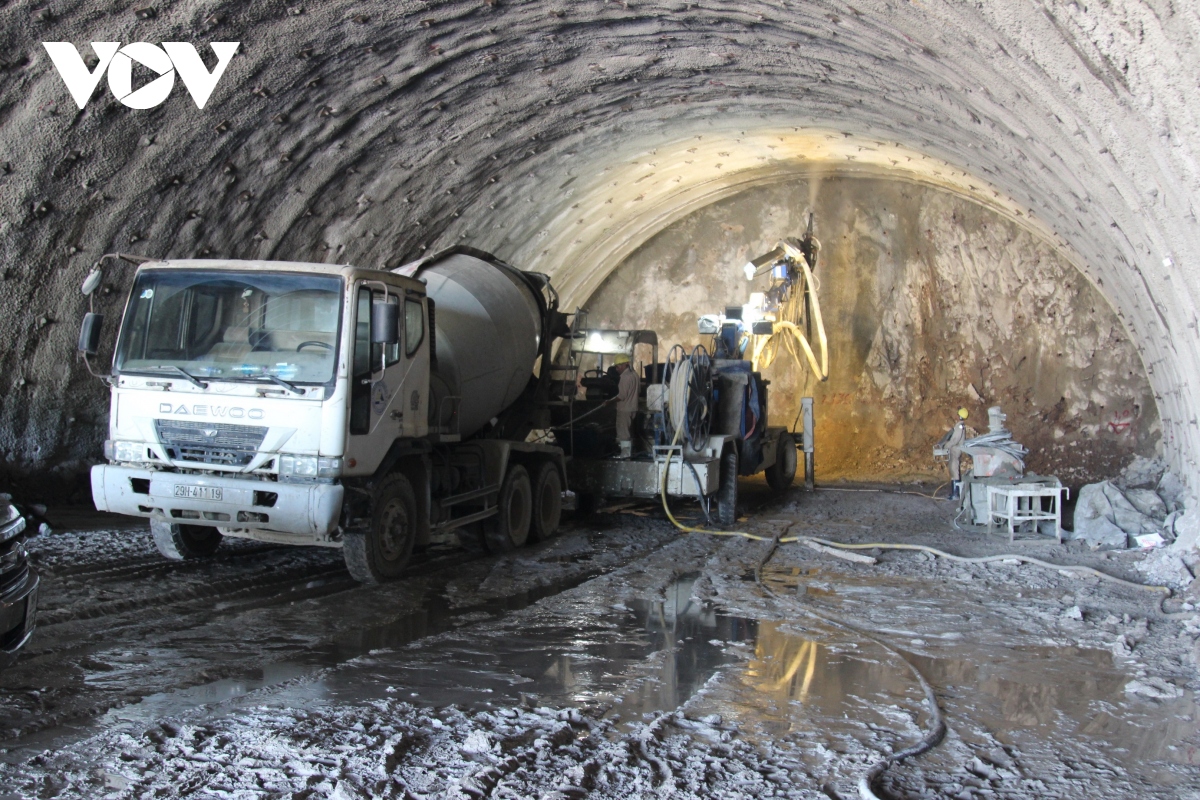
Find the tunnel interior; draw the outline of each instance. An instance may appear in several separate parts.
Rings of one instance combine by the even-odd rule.
[[[1200,105],[1200,4],[1175,0],[403,0],[391,4],[340,0],[0,0],[0,512],[30,519],[24,538],[0,542],[0,590],[19,561],[28,589],[22,609],[0,597],[0,622],[39,626],[15,665],[0,670],[0,783],[37,797],[186,796],[196,788],[295,797],[674,797],[941,796],[1200,797],[1198,513],[1200,454]],[[705,455],[716,492],[703,498],[632,495],[562,515],[568,462],[560,443],[495,435],[508,459],[490,481],[458,484],[457,434],[395,449],[403,434],[367,441],[378,464],[351,473],[348,418],[384,419],[373,369],[365,381],[333,355],[369,352],[298,336],[333,363],[323,399],[263,370],[234,388],[288,419],[234,430],[246,475],[153,460],[152,413],[120,459],[107,372],[139,259],[254,259],[391,269],[461,244],[550,277],[563,310],[586,309],[589,326],[657,330],[660,346],[708,344],[696,321],[751,297],[743,264],[810,225],[821,245],[814,272],[831,350],[828,381],[784,354],[768,367],[771,425],[795,429],[803,397],[815,397],[816,487],[742,479],[719,452]],[[977,433],[997,405],[1029,455],[1024,467],[1088,494],[1107,542],[1057,537],[1062,526],[1031,517],[1028,540],[959,525],[969,504],[945,502],[945,465],[931,451],[963,407]],[[90,71],[112,43],[193,43],[206,71],[237,47],[202,109],[175,72],[130,65],[131,87],[172,86],[157,106],[131,108],[119,73],[77,103],[44,44],[70,43]],[[288,452],[300,398],[344,449]],[[365,343],[370,296],[328,293],[325,333],[354,319]],[[92,467],[109,472],[131,518],[93,511]],[[142,506],[142,496],[221,504],[240,491],[253,513]],[[76,350],[87,311],[105,316],[100,352],[87,364]],[[188,374],[135,389],[207,391]],[[378,342],[383,371],[402,363],[397,339]],[[226,436],[218,424],[194,423],[185,435]],[[103,282],[89,298],[80,289],[99,263]],[[623,461],[656,476],[647,451]],[[447,467],[434,490],[434,447]]]
[[[1191,192],[1196,180],[1192,115],[1179,74],[1154,52],[1193,64],[1195,11],[1166,4],[1069,5],[836,3],[586,4],[416,3],[362,10],[350,2],[314,5],[174,3],[150,10],[77,1],[52,7],[26,1],[7,5],[0,36],[8,53],[0,110],[5,146],[0,247],[4,260],[3,368],[9,384],[0,408],[0,448],[10,480],[33,474],[77,475],[96,457],[106,421],[103,390],[73,355],[82,279],[102,253],[290,259],[391,266],[451,244],[471,244],[553,277],[567,305],[598,304],[655,251],[720,211],[761,220],[717,243],[681,242],[699,260],[691,302],[720,306],[698,288],[722,279],[729,257],[789,232],[762,220],[758,209],[799,209],[808,182],[829,250],[827,284],[832,301],[862,306],[835,326],[856,331],[829,402],[833,431],[858,425],[861,434],[824,460],[840,476],[920,473],[917,455],[945,404],[1006,402],[1017,431],[1045,452],[1045,467],[1090,478],[1133,453],[1160,453],[1189,482],[1194,463],[1196,346],[1193,274],[1182,268],[1197,249]],[[180,87],[156,109],[130,110],[100,86],[83,110],[74,106],[40,42],[105,39],[240,41],[238,53],[207,106],[199,111]],[[920,302],[957,309],[923,322],[979,328],[905,345]],[[113,324],[128,286],[129,270],[110,268],[98,302]],[[915,393],[923,422],[903,434],[888,420]],[[1041,318],[1060,332],[1063,354],[1046,340],[1014,331]],[[920,386],[885,371],[915,372],[941,364]],[[883,321],[867,348],[866,306]],[[1084,327],[1052,326],[1050,314],[1064,314]],[[781,394],[803,378],[779,375]],[[1067,378],[1046,357],[1069,363]],[[936,241],[919,240],[925,222]]]

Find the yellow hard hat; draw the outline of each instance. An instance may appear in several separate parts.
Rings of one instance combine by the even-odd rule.
[[[630,361],[630,357],[625,354],[617,354],[614,359],[614,365],[628,364]]]
[[[957,413],[960,418],[964,420],[968,418],[969,414],[968,410],[965,408],[960,408]]]

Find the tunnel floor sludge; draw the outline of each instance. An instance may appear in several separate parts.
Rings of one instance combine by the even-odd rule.
[[[880,633],[933,682],[951,731],[939,749],[887,772],[882,787],[891,797],[1184,797],[1197,788],[1197,711],[1192,687],[1178,674],[1180,626],[1146,619],[1143,597],[1112,597],[1101,587],[1000,565],[970,572],[901,554],[867,568],[781,546],[762,577],[778,596],[766,596],[753,578],[763,545],[673,534],[650,517],[617,512],[540,550],[449,566],[441,578],[414,582],[428,587],[416,612],[369,625],[371,603],[396,604],[408,597],[401,588],[336,593],[238,617],[235,625],[262,639],[258,667],[178,686],[112,710],[52,742],[30,736],[0,759],[0,784],[18,788],[18,797],[189,796],[197,791],[251,797],[310,792],[307,797],[656,797],[673,784],[675,797],[849,797],[867,765],[918,740],[929,720],[919,688],[895,656],[862,636],[807,620],[806,606],[841,615]],[[137,670],[112,669],[129,629],[113,628],[111,650],[89,650],[87,680],[117,685],[138,679]],[[905,527],[905,503],[926,519],[930,501],[894,496],[877,501],[889,525]],[[225,659],[209,636],[227,634],[228,627],[201,627],[179,635]],[[143,657],[160,662],[191,654],[175,640],[173,650],[147,648]],[[289,637],[318,628],[329,635],[304,647]],[[844,511],[812,501],[807,520]],[[881,522],[865,515],[861,535],[877,533]],[[760,519],[756,530],[778,529],[781,519]]]

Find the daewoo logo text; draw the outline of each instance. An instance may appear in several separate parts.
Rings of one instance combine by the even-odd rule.
[[[181,404],[176,406],[171,403],[159,403],[159,413],[183,416],[198,416],[225,417],[235,419],[245,418],[255,420],[263,419],[264,414],[263,410],[255,408],[247,409],[240,407],[232,407],[213,405],[194,405],[190,407]]]
[[[148,109],[158,106],[170,95],[177,72],[199,109],[203,109],[241,42],[212,42],[210,46],[217,58],[217,64],[210,73],[196,49],[190,42],[163,42],[161,47],[145,42],[129,43],[122,47],[120,42],[91,42],[98,61],[94,69],[90,71],[74,45],[67,42],[42,42],[72,97],[80,109],[84,108],[107,69],[109,90],[119,102],[133,109]],[[160,75],[135,91],[132,87],[132,69],[134,60]]]

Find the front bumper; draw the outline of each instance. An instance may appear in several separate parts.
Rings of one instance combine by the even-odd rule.
[[[111,465],[97,465],[91,471],[93,499],[98,510],[183,524],[207,525],[222,528],[286,533],[318,541],[326,539],[337,527],[343,503],[344,487],[331,484],[294,484],[253,480],[221,475],[182,474]]]

